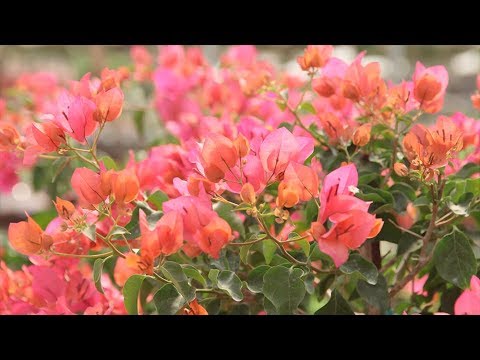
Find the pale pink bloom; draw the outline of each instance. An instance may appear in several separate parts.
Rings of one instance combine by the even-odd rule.
[[[282,127],[272,132],[265,138],[260,147],[259,156],[262,163],[263,167],[267,173],[267,178],[280,175],[279,174],[284,172],[290,161],[298,162],[302,164],[313,151],[313,139],[308,137],[296,137],[289,131],[285,128]]]
[[[428,296],[428,291],[424,290],[424,286],[427,281],[429,277],[429,273],[420,278],[416,278],[412,281],[408,282],[402,290],[408,293],[426,296]]]
[[[471,279],[470,283],[470,287],[463,292],[455,302],[454,311],[455,315],[480,315],[480,279],[474,275]]]

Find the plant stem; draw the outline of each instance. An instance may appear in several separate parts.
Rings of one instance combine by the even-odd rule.
[[[394,225],[396,227],[402,231],[410,234],[418,238],[418,239],[422,239],[424,238],[420,235],[395,223],[393,220],[389,219],[387,220]]]
[[[413,270],[404,278],[399,282],[390,290],[389,295],[392,299],[408,282],[412,280],[425,265],[430,261],[431,255],[427,256],[426,255],[428,244],[433,234],[433,232],[436,226],[436,219],[439,205],[439,201],[442,197],[445,181],[439,178],[440,185],[436,197],[434,191],[434,184],[430,185],[430,189],[432,193],[432,215],[427,231],[422,239],[423,245],[420,251],[420,257],[419,261]]]
[[[50,252],[55,255],[60,256],[78,258],[85,258],[92,259],[105,258],[110,256],[114,254],[112,251],[104,253],[98,254],[89,255],[85,254],[74,254],[64,253],[58,252],[50,248]]]
[[[120,251],[115,247],[108,237],[107,236],[104,240],[109,246],[113,251],[114,252],[119,256],[123,258],[127,257]]]

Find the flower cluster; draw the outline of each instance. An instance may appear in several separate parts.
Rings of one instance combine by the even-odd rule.
[[[330,301],[343,301],[351,313],[375,310],[381,313],[426,310],[439,302],[439,294],[451,291],[447,283],[466,290],[456,303],[454,313],[479,313],[477,262],[466,233],[479,228],[470,215],[480,211],[480,122],[459,112],[451,116],[439,115],[435,124],[427,127],[418,121],[423,114],[437,114],[442,110],[449,78],[444,66],[426,67],[418,61],[411,79],[395,85],[382,78],[379,62],[365,63],[363,51],[350,64],[334,56],[333,46],[310,46],[296,59],[304,77],[283,73],[261,59],[254,46],[231,46],[215,66],[209,63],[198,47],[161,46],[156,59],[144,46],[131,47],[132,66],[102,70],[98,77],[89,73],[65,86],[47,73],[22,74],[14,84],[7,99],[0,101],[0,191],[9,191],[16,182],[18,172],[51,161],[58,166],[57,175],[67,168],[67,192],[55,194],[54,206],[57,214],[43,229],[29,214],[26,220],[10,224],[7,234],[11,247],[32,261],[18,271],[9,270],[3,262],[0,272],[0,313],[69,314],[73,313],[100,314],[138,313],[138,303],[144,312],[196,314],[235,312],[235,302],[245,301],[251,313],[338,313]],[[103,128],[147,111],[127,103],[129,91],[143,91],[160,118],[159,123],[174,141],[144,148],[144,155],[132,152],[123,158],[112,159],[101,145]],[[400,300],[411,286],[419,299],[405,307]],[[457,248],[466,248],[466,266],[457,267],[451,257],[460,256]],[[112,258],[116,261],[111,274],[117,285],[112,284],[103,265]],[[310,296],[323,306],[312,311],[305,299]],[[420,273],[428,291],[413,284]],[[435,275],[426,276],[430,262],[436,267]],[[95,259],[93,269],[81,259]],[[478,108],[478,92],[472,96],[473,105]],[[342,298],[362,297],[360,304]],[[394,243],[386,253],[379,245]],[[118,288],[123,288],[125,309]]]

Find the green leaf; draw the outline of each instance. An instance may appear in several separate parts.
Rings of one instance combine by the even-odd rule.
[[[382,275],[379,275],[376,284],[372,285],[363,280],[359,280],[357,284],[357,290],[360,296],[369,304],[379,309],[383,315],[389,307],[389,299],[386,280]]]
[[[142,284],[146,277],[145,275],[136,275],[138,274],[130,276],[123,287],[124,302],[127,313],[131,315],[138,315],[138,297]]]
[[[222,270],[218,275],[217,280],[217,284],[218,288],[227,292],[232,299],[238,302],[243,299],[243,294],[241,290],[243,285],[242,281],[240,279],[234,272],[226,270]]]
[[[394,221],[395,221],[395,219],[392,215],[388,214],[386,214],[381,217],[384,221],[384,223],[380,232],[377,237],[380,240],[387,241],[393,243],[397,243],[400,238],[402,234],[402,231],[400,230],[392,224],[389,220],[390,219]]]
[[[198,269],[197,269],[191,265],[184,265],[183,268],[183,270],[186,276],[197,281],[198,282],[203,286],[206,287],[207,285],[207,283],[205,279],[201,274]]]
[[[135,126],[137,133],[140,137],[144,135],[145,123],[144,119],[145,117],[145,110],[136,110],[134,113],[133,118]]]
[[[315,289],[314,284],[315,276],[311,273],[310,273],[305,276],[304,281],[305,286],[307,293],[311,295],[314,293]]]
[[[101,283],[101,279],[103,268],[103,266],[106,260],[110,258],[111,257],[106,257],[108,258],[102,259],[100,258],[95,260],[93,267],[93,278],[96,289],[101,293],[104,294],[104,291]]]
[[[407,206],[409,202],[409,198],[402,192],[397,190],[395,190],[391,192],[391,193],[394,199],[394,210],[399,213],[402,213],[406,211]]]
[[[159,315],[175,315],[186,303],[185,299],[172,284],[166,284],[157,291],[154,296],[153,299],[155,306]]]
[[[428,206],[427,207],[431,205],[431,201],[425,196],[420,196],[422,197],[418,197],[413,203],[416,207]]]
[[[283,122],[279,124],[278,127],[279,128],[283,127],[287,129],[291,132],[292,132],[293,128],[292,124],[291,124],[287,122]]]
[[[149,277],[148,277],[143,281],[139,294],[139,299],[141,308],[145,310],[143,311],[145,312],[150,308],[155,308],[155,304],[147,303],[147,299],[155,286],[159,283],[155,280]]]
[[[221,300],[218,298],[211,298],[208,300],[204,302],[206,303],[201,305],[204,306],[207,311],[209,315],[216,315],[220,312],[221,306]]]
[[[263,288],[263,284],[264,284],[263,278],[265,274],[271,267],[267,265],[260,265],[252,270],[248,275],[247,280],[247,288],[253,293],[261,293]]]
[[[147,223],[150,230],[154,230],[156,226],[156,225],[163,215],[163,212],[161,211],[156,211],[146,216]]]
[[[147,198],[147,202],[151,203],[155,206],[157,210],[162,210],[162,206],[164,202],[169,200],[168,196],[163,192],[159,190],[152,194]]]
[[[166,261],[161,268],[161,271],[168,280],[172,281],[174,285],[187,302],[192,302],[195,298],[195,290],[189,285],[188,280],[181,266],[177,263],[170,261]]]
[[[235,208],[231,205],[223,203],[218,203],[214,205],[214,209],[222,219],[224,219],[230,226],[234,230],[238,231],[238,232],[242,238],[245,238],[245,229],[241,220],[232,210]]]
[[[52,220],[58,216],[58,212],[54,209],[51,209],[37,213],[34,215],[32,215],[32,217],[38,224],[42,229],[45,229]]]
[[[109,234],[109,236],[115,237],[119,235],[124,235],[129,233],[127,229],[121,226],[117,225],[115,225],[111,230]]]
[[[379,174],[375,173],[369,173],[359,176],[358,183],[361,185],[366,185],[380,178]]]
[[[262,242],[262,244],[263,252],[266,264],[269,265],[277,249],[277,246],[273,240],[267,239]]]
[[[307,239],[303,239],[299,241],[294,242],[298,244],[306,256],[308,257],[310,253],[310,244]]]
[[[68,157],[61,157],[53,161],[53,162],[50,167],[51,173],[52,171],[51,183],[55,183],[55,182],[57,178],[64,170],[69,164],[72,160],[72,158]]]
[[[417,250],[421,248],[423,243],[422,239],[420,239],[416,237],[415,236],[405,232],[401,236],[398,243],[397,254],[395,255],[401,255],[407,252],[412,252]]]
[[[317,113],[315,109],[311,103],[305,102],[300,106],[300,110],[303,111],[310,113],[315,115]]]
[[[347,274],[351,274],[357,271],[369,284],[376,285],[378,276],[378,271],[374,264],[367,260],[357,253],[352,253],[349,258],[348,261],[341,265],[340,269],[343,273]]]
[[[444,237],[436,244],[434,251],[433,258],[437,270],[440,276],[445,280],[463,289],[465,289],[469,287],[471,277],[476,274],[477,266],[474,253],[468,238],[467,238],[465,234],[456,229]]]
[[[240,258],[242,262],[242,263],[247,264],[248,262],[248,257],[249,251],[252,245],[247,245],[245,246],[241,246],[239,254]]]
[[[305,295],[306,291],[304,283],[301,278],[303,271],[297,268],[289,268],[282,266],[275,266],[267,271],[264,276],[264,281],[263,292],[265,296],[275,307],[280,314],[292,314],[298,307]]]
[[[364,201],[371,201],[381,203],[385,203],[385,201],[380,195],[373,193],[367,193],[369,194],[362,193],[358,193],[354,195]]]
[[[462,167],[459,172],[457,172],[456,176],[463,179],[470,178],[473,174],[478,173],[480,173],[480,166],[477,164],[471,163],[469,163]]]
[[[126,239],[131,240],[140,237],[139,216],[139,209],[137,206],[132,213],[131,219],[127,225],[126,224],[125,228],[128,232],[129,233],[125,235]]]
[[[211,281],[213,285],[217,285],[217,281],[218,277],[220,271],[217,269],[211,269],[208,274],[208,277]]]
[[[317,315],[354,315],[354,313],[351,309],[348,303],[335,288],[331,294],[330,299],[327,304],[314,313]]]
[[[474,194],[474,196],[479,196],[480,194],[480,178],[475,178],[477,179],[466,179],[465,182],[466,180],[465,192],[467,193],[469,192]]]
[[[94,242],[96,242],[96,226],[94,225],[88,225],[83,231],[82,229],[82,234],[83,234],[89,239]]]
[[[274,305],[265,297],[264,297],[263,301],[263,305],[267,315],[277,315],[279,314]]]
[[[457,203],[449,202],[447,203],[448,207],[454,214],[463,216],[467,216],[469,215],[469,211],[470,205],[474,197],[474,194],[470,192],[466,192],[468,193],[463,193],[458,199]]]
[[[359,185],[359,189],[363,192],[361,193],[356,194],[357,198],[361,194],[363,195],[368,194],[375,194],[380,196],[383,200],[384,201],[377,201],[380,202],[390,204],[394,204],[394,199],[391,193],[387,191],[372,187],[373,186],[365,185]],[[377,200],[373,200],[371,201],[375,201]]]
[[[104,164],[108,171],[109,170],[118,170],[118,168],[115,161],[110,157],[108,156],[104,156],[99,159]]]
[[[229,315],[250,315],[250,309],[249,305],[245,304],[234,304],[231,308]]]
[[[394,191],[398,191],[402,193],[411,201],[417,200],[417,196],[415,190],[409,185],[405,183],[399,182],[394,184],[394,185],[390,187],[389,191],[393,192]]]
[[[308,228],[311,224],[311,222],[315,221],[318,215],[318,207],[316,203],[312,198],[311,200],[307,202],[305,209],[305,218]]]

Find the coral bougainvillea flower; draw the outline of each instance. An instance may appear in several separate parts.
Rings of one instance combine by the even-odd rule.
[[[413,169],[434,169],[445,166],[450,158],[463,148],[463,134],[451,119],[440,115],[435,126],[429,129],[419,123],[415,125],[404,138],[403,145],[406,157],[410,162]]]
[[[314,142],[311,137],[296,136],[283,127],[271,132],[264,140],[260,146],[259,155],[263,167],[268,174],[268,177],[272,178],[274,176],[279,177],[283,177],[283,174],[291,160],[302,164],[313,151]]]
[[[76,168],[72,176],[71,180],[71,184],[73,189],[76,193],[78,197],[80,202],[87,207],[91,205],[96,205],[104,201],[108,195],[103,192],[101,184],[101,178],[99,174],[87,168]]]
[[[50,236],[45,234],[41,228],[31,217],[27,215],[27,221],[23,221],[16,223],[10,223],[8,230],[8,238],[11,245],[18,252],[25,255],[31,255],[40,253],[49,250],[52,240]]]
[[[114,196],[116,201],[122,204],[131,202],[136,199],[139,191],[139,182],[135,174],[132,170],[127,169],[120,171],[112,177],[111,182],[111,191]],[[102,190],[106,190],[107,186]]]
[[[368,123],[362,125],[356,129],[353,135],[352,141],[355,145],[360,146],[364,146],[369,143],[371,135],[371,132],[372,124]]]
[[[203,146],[201,154],[206,177],[213,182],[217,182],[224,178],[226,173],[230,171],[236,164],[239,158],[238,151],[233,141],[219,134],[212,133],[207,137]]]
[[[448,73],[444,66],[435,66],[427,68],[421,63],[417,61],[412,83],[414,84],[413,93],[414,98],[418,101],[422,110],[428,113],[435,113],[441,110],[443,106],[446,89],[448,85]]]
[[[314,238],[317,240],[320,250],[331,256],[337,268],[344,263],[348,258],[349,250],[357,249],[369,238],[375,237],[380,231],[383,225],[383,221],[368,213],[368,208],[370,204],[352,196],[351,187],[355,187],[358,182],[358,174],[354,164],[343,166],[325,176],[322,190],[320,194],[321,207],[319,211],[317,222],[313,222],[311,231]],[[327,219],[332,224],[328,231],[324,225]]]
[[[96,109],[93,115],[95,120],[101,123],[105,121],[109,122],[114,120],[118,118],[122,112],[124,100],[124,95],[122,90],[118,87],[114,87],[96,95],[95,98]]]
[[[11,125],[7,123],[0,123],[0,151],[10,151],[15,150],[20,141],[20,136],[17,130]]]
[[[62,199],[57,196],[55,201],[54,203],[58,214],[62,219],[69,220],[75,212],[76,210],[74,205],[69,201]]]
[[[197,243],[199,247],[203,252],[207,253],[214,258],[219,258],[220,250],[229,242],[233,239],[232,235],[232,231],[228,223],[223,219],[217,216],[211,219],[205,227],[196,232],[195,236]]]
[[[208,313],[206,309],[202,306],[199,304],[197,299],[195,299],[190,303],[189,304],[189,308],[184,308],[184,314],[187,315],[208,315]]]
[[[304,51],[304,55],[297,58],[297,63],[301,66],[302,70],[308,70],[311,68],[320,68],[324,66],[330,58],[333,51],[333,47],[329,45],[322,45],[324,46],[316,45],[309,45]]]
[[[377,107],[381,107],[386,99],[386,85],[381,76],[380,64],[377,62],[373,62],[363,66],[361,62],[365,53],[361,53],[352,63],[347,69],[342,84],[342,92],[343,96],[355,102],[363,101],[367,104]]]
[[[65,143],[66,139],[64,131],[53,122],[45,122],[43,123],[33,123],[31,130],[34,137],[38,145],[43,148],[44,152],[49,152],[56,151],[59,147],[61,145]]]
[[[58,102],[58,113],[55,118],[55,120],[59,126],[73,138],[82,144],[86,144],[86,137],[92,134],[97,127],[98,123],[95,121],[93,116],[96,106],[94,102],[82,96],[74,96],[66,92],[65,92],[60,95]]]
[[[283,179],[278,188],[279,195],[277,201],[277,206],[282,207],[292,207],[298,203],[298,201],[307,201],[318,195],[318,189],[319,185],[318,176],[312,168],[294,162],[290,162],[285,171]]]

